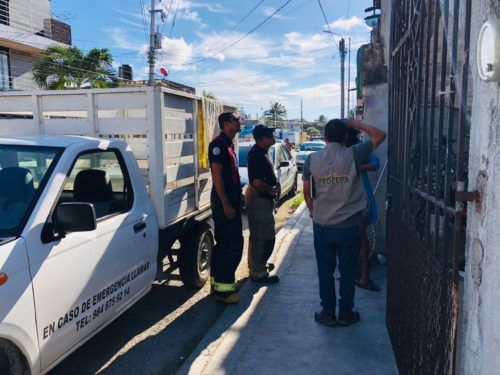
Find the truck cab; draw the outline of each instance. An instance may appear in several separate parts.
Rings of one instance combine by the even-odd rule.
[[[113,320],[150,290],[157,269],[158,229],[157,219],[137,163],[129,147],[124,141],[71,136],[37,136],[33,137],[0,137],[0,373],[45,373]]]

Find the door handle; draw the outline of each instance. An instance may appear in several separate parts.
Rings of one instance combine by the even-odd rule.
[[[135,233],[137,233],[143,230],[147,227],[147,225],[145,221],[141,221],[141,222],[134,224],[133,228]]]

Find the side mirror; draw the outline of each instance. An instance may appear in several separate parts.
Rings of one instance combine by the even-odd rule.
[[[279,164],[279,168],[285,167],[289,167],[290,163],[289,161],[281,161],[280,166]]]
[[[96,216],[94,207],[91,203],[71,202],[63,203],[57,206],[55,213],[55,222],[59,236],[63,236],[67,233],[74,232],[79,232],[92,231],[96,229]]]

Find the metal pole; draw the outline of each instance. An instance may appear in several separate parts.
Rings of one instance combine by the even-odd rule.
[[[344,110],[345,102],[345,85],[344,81],[345,69],[345,40],[343,37],[340,41],[339,45],[339,49],[341,57],[341,118],[345,118],[345,108]]]
[[[300,134],[300,143],[302,143],[303,133],[303,99],[301,99],[301,117]]]
[[[351,73],[351,38],[349,35],[348,41],[349,39],[349,44],[348,51],[349,55],[348,60],[348,74],[347,93],[347,115],[349,118],[350,108],[350,87],[351,77],[350,79]]]
[[[154,81],[155,59],[155,52],[154,43],[155,33],[154,29],[155,15],[155,0],[151,0],[150,19],[150,45],[148,57],[149,69],[149,77],[148,86],[154,86]]]

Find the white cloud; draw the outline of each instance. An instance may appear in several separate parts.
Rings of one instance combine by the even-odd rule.
[[[344,18],[340,18],[329,24],[330,28],[335,29],[339,29],[345,31],[349,31],[354,28],[359,27],[364,27],[364,28],[369,30],[370,29],[365,23],[363,20],[356,16],[354,16],[349,19]],[[324,30],[328,29],[328,25],[324,25]]]
[[[240,39],[244,34],[233,31],[226,35],[226,33],[199,34],[201,41],[196,47],[197,54],[205,58],[213,58],[222,61],[227,59],[231,59],[243,61],[247,58],[264,58],[269,56],[269,51],[267,45],[271,42],[264,38],[253,35],[250,35],[243,39],[234,46],[224,51],[217,53],[227,46]]]
[[[267,6],[263,8],[263,11],[264,15],[268,17],[272,15],[272,18],[281,19],[291,19],[291,17],[287,17],[280,14],[278,14],[280,13],[272,14],[276,12],[276,8],[275,8],[271,6]]]
[[[136,41],[130,39],[126,34],[125,30],[116,26],[115,28],[108,28],[104,29],[104,32],[108,33],[108,37],[109,37],[114,45],[114,47],[131,51],[135,51],[139,54],[140,53],[144,53],[148,50],[148,45],[144,43],[140,43]]]
[[[170,39],[165,36],[162,41],[162,48],[161,52],[158,56],[157,62],[157,66],[166,68],[168,70],[182,71],[194,69],[194,65],[187,64],[193,60],[194,51],[193,53],[193,46],[185,41],[182,37],[178,39],[174,38]]]

